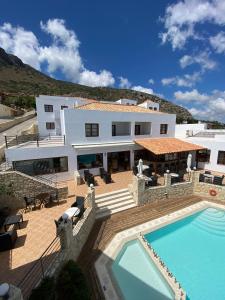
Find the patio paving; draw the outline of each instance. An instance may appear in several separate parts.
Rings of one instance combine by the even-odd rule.
[[[18,238],[15,245],[15,248],[9,251],[0,252],[0,282],[8,282],[17,285],[26,273],[43,253],[56,236],[56,229],[54,220],[59,218],[62,214],[74,201],[74,195],[81,195],[85,196],[87,192],[87,185],[83,184],[76,187],[73,180],[66,182],[69,189],[69,197],[66,201],[62,201],[59,206],[55,205],[51,207],[45,207],[39,210],[39,209],[24,213],[23,210],[19,211],[23,213],[24,221],[20,229],[17,230]],[[125,188],[132,182],[132,175],[131,171],[114,174],[112,175],[113,183],[109,184],[105,184],[99,176],[96,176],[95,179],[97,184],[96,189],[96,194],[101,194]]]

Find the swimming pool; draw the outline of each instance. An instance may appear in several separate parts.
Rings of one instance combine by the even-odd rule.
[[[157,300],[165,300],[174,299],[174,294],[158,270],[151,258],[150,258],[141,244],[138,240],[134,240],[125,244],[115,260],[112,265],[112,271],[115,279],[125,300],[150,300],[148,299]]]
[[[194,300],[220,300],[225,299],[225,211],[213,208],[208,208],[204,210],[186,218],[161,228],[155,231],[145,235],[146,240],[150,243],[162,260],[177,279],[187,294],[187,299]]]

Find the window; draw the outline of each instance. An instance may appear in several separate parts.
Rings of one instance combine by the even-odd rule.
[[[96,154],[80,155],[77,156],[78,167],[79,171],[81,169],[85,169],[96,168],[103,167],[103,155],[101,152],[100,154]]]
[[[141,133],[141,125],[139,124],[135,124],[135,135],[140,135]]]
[[[112,124],[112,136],[116,136],[116,125],[114,124]]]
[[[148,108],[151,110],[153,110],[153,108],[151,107]]]
[[[51,158],[46,158],[30,160],[16,161],[13,162],[13,165],[14,169],[23,173],[30,175],[37,175],[63,172],[67,172],[68,170],[68,157],[55,157]]]
[[[44,108],[45,112],[53,112],[53,105],[46,105],[45,103]]]
[[[86,123],[85,126],[85,131],[86,137],[95,137],[99,136],[99,124],[95,123]]]
[[[47,130],[51,130],[55,129],[55,123],[53,122],[46,122],[46,128]]]
[[[157,107],[154,107],[154,111],[157,111]]]
[[[66,108],[68,108],[68,106],[62,105],[61,107],[61,111],[62,110]]]
[[[160,134],[167,134],[168,130],[168,124],[160,124]]]
[[[220,164],[225,165],[225,151],[218,151],[218,155],[217,164]]]
[[[210,150],[199,150],[197,153],[197,161],[200,162],[209,162],[210,160]]]

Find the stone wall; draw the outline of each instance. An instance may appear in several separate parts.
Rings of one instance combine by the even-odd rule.
[[[130,185],[129,190],[132,192],[134,201],[138,205],[143,205],[150,202],[159,202],[166,201],[171,198],[179,198],[193,195],[194,191],[193,174],[194,172],[191,173],[190,181],[189,181],[178,183],[171,185],[171,175],[169,174],[164,174],[164,182],[165,182],[163,186],[150,187],[146,188],[145,186],[145,182],[144,178],[135,176],[133,178],[133,184],[132,188]]]
[[[25,207],[24,196],[30,196],[34,197],[38,194],[46,192],[49,193],[53,192],[57,192],[59,199],[66,199],[68,196],[68,187],[64,187],[58,188],[40,180],[17,171],[9,171],[5,172],[0,172],[0,183],[2,183],[10,188],[12,192],[12,195],[6,196],[0,196],[0,207],[6,206],[12,209],[17,209]]]
[[[77,223],[73,228],[72,221],[63,222],[59,225],[58,229],[58,233],[60,237],[62,248],[64,252],[64,260],[72,259],[76,261],[83,247],[86,242],[90,232],[95,222],[96,213],[95,202],[95,192],[94,188],[89,188],[88,193],[86,199],[86,203],[87,207],[81,219]]]
[[[205,197],[203,196],[211,198],[213,200],[225,201],[225,186],[214,185],[209,183],[201,182],[199,182],[199,176],[200,172],[196,171],[194,175],[194,193],[200,196]],[[215,190],[216,191],[216,195],[215,196],[211,196],[210,193],[211,190]]]

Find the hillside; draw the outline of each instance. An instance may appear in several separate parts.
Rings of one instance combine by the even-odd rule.
[[[131,90],[127,89],[106,88],[96,87],[95,88],[54,79],[44,74],[25,64],[17,57],[7,53],[0,47],[0,93],[7,93],[13,95],[19,95],[24,96],[26,95],[33,96],[41,94],[58,95],[63,95],[76,96],[100,100],[114,101],[123,98],[127,98],[136,99],[140,103],[148,99],[159,103],[161,111],[171,113],[176,113],[179,120],[193,119],[191,115],[185,108],[183,108],[157,96]]]

